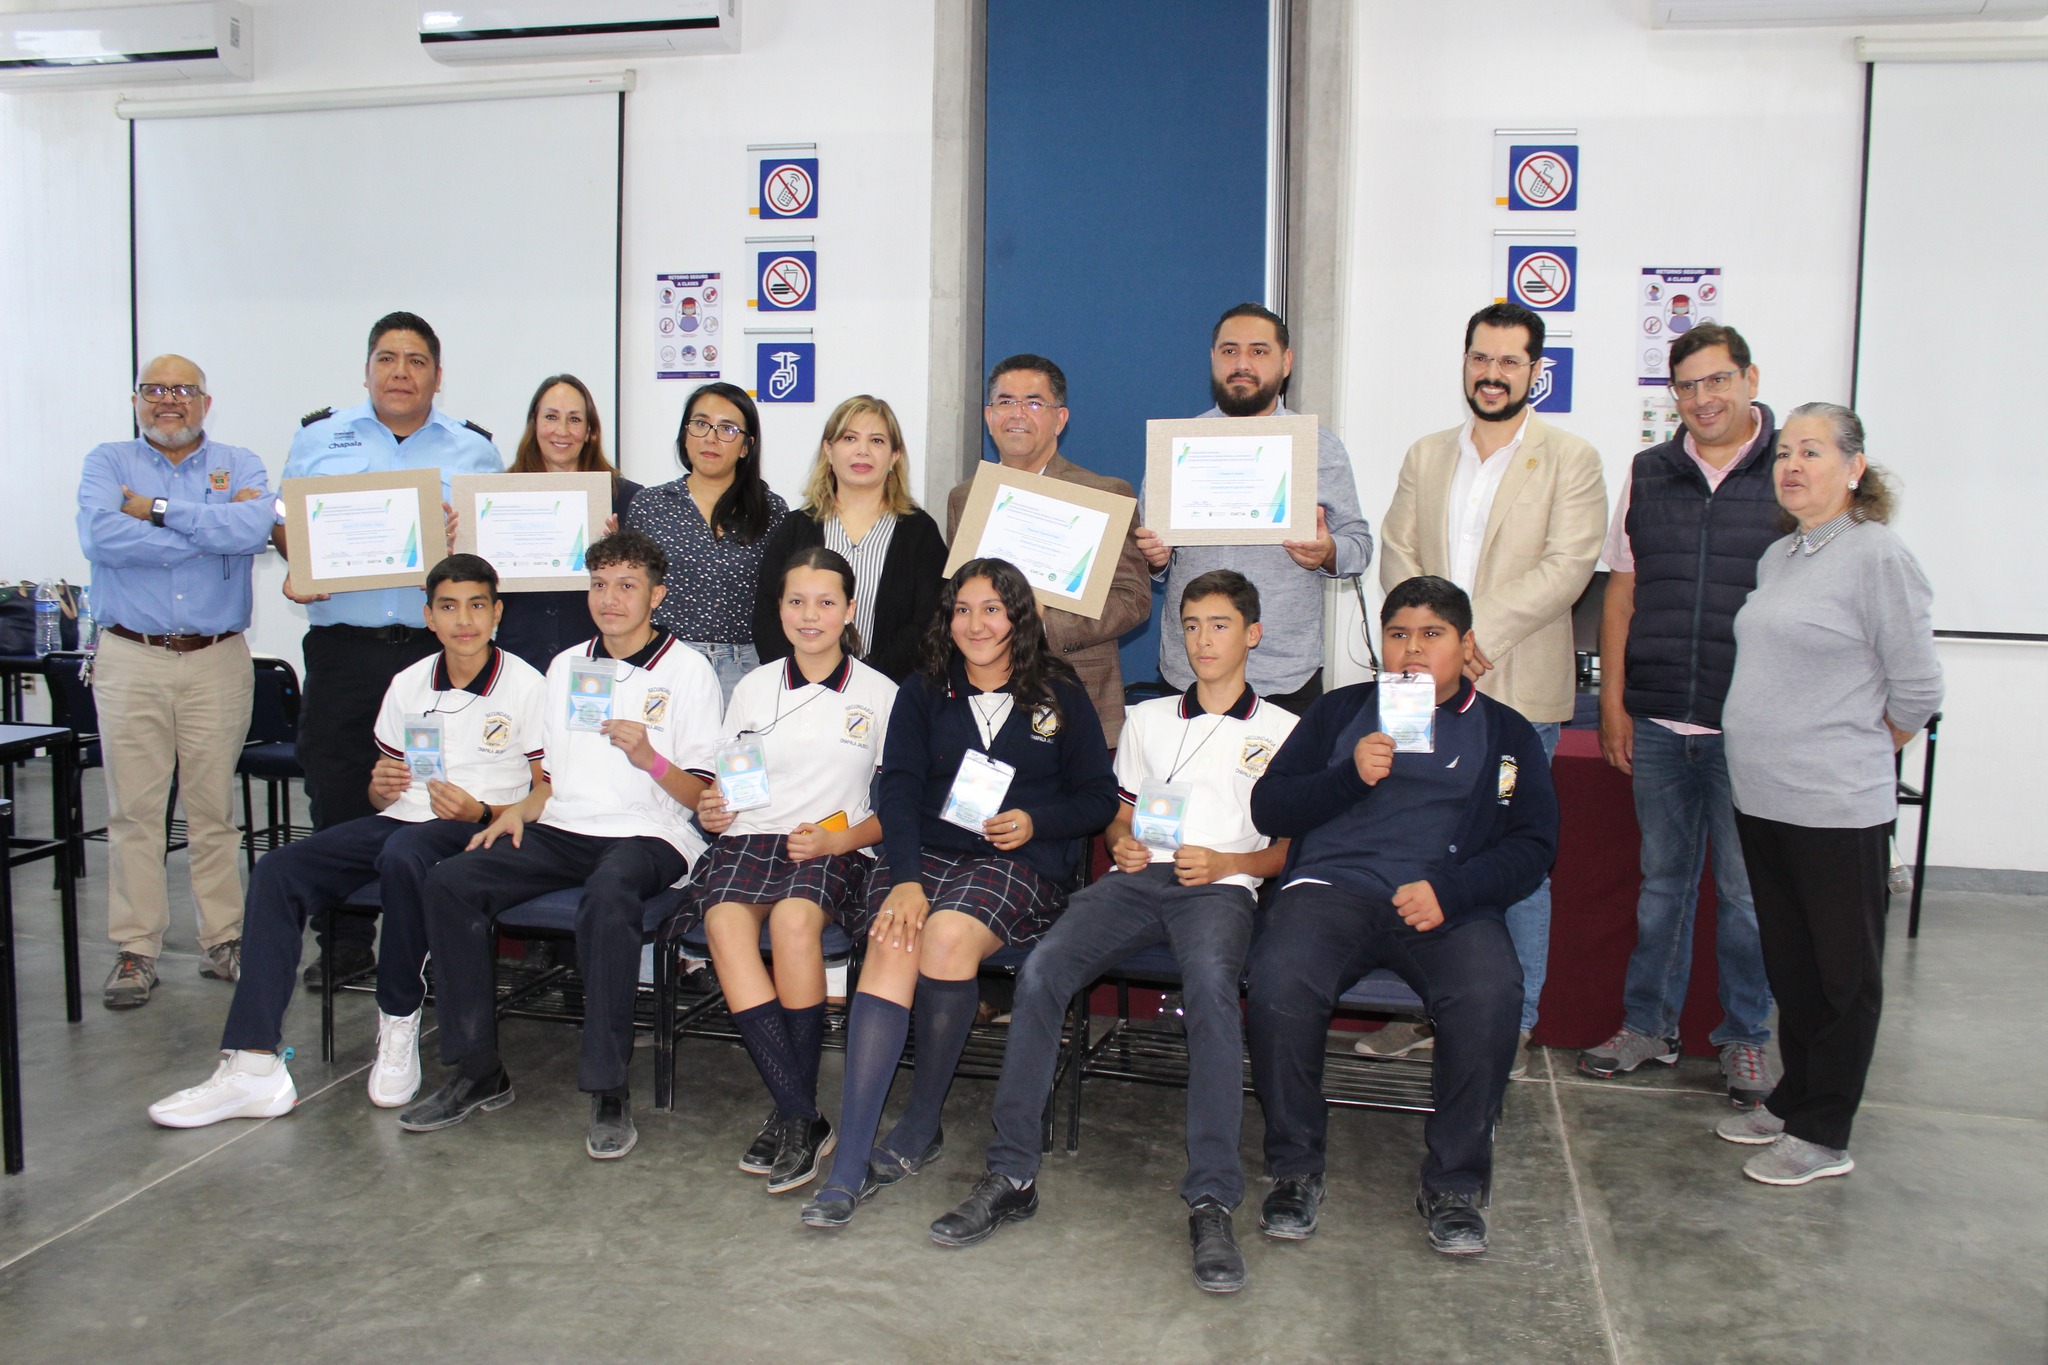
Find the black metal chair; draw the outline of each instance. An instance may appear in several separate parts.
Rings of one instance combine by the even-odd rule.
[[[95,699],[86,678],[86,667],[92,656],[86,651],[58,651],[43,657],[43,673],[49,693],[52,723],[71,729],[80,738],[71,792],[62,795],[69,803],[73,828],[82,830],[83,839],[107,840],[106,826],[85,830],[82,806],[82,779],[84,770],[105,765]],[[184,821],[173,818],[177,802],[177,781],[174,773],[165,811],[166,856],[187,846]],[[76,869],[81,876],[85,870],[82,864]]]
[[[305,775],[297,757],[296,742],[301,696],[299,678],[287,660],[260,655],[254,659],[255,687],[249,732],[238,765],[244,803],[245,855],[247,865],[253,870],[260,838],[264,852],[313,831],[292,825],[290,782]],[[252,779],[266,783],[267,822],[259,828],[253,818]]]
[[[1913,881],[1910,899],[1908,938],[1917,938],[1919,927],[1932,805],[1939,726],[1943,715],[1937,710],[1927,723],[1920,782],[1917,788],[1903,781],[1903,750],[1895,755],[1895,774],[1898,778],[1897,802],[1900,807],[1914,807],[1920,810],[1913,867]]]

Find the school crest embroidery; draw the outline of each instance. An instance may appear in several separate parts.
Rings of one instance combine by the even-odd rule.
[[[1519,766],[1516,759],[1508,755],[1501,755],[1497,781],[1497,803],[1504,805],[1509,803],[1515,793],[1519,774]]]
[[[481,730],[481,747],[486,751],[494,754],[504,752],[509,744],[512,732],[512,719],[508,712],[490,712],[484,718]]]
[[[1061,727],[1060,717],[1048,707],[1041,706],[1034,711],[1031,722],[1031,728],[1034,734],[1043,739],[1050,739],[1057,735]]]
[[[1238,765],[1239,771],[1256,778],[1263,775],[1275,751],[1275,746],[1269,738],[1253,736],[1246,739],[1243,744]]]
[[[666,688],[652,688],[647,693],[643,708],[643,720],[646,725],[658,727],[664,725],[671,701],[671,690]]]
[[[208,471],[208,480],[210,489],[215,492],[224,492],[228,490],[230,483],[230,471],[225,468],[215,468]]]
[[[865,706],[852,705],[845,708],[843,723],[843,733],[845,738],[860,743],[866,743],[873,729],[873,712]]]

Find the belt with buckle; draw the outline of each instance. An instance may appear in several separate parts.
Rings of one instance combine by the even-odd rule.
[[[116,624],[110,624],[104,627],[107,632],[122,638],[151,647],[162,648],[175,653],[194,652],[211,646],[241,633],[241,631],[207,635],[189,634],[168,634],[156,635],[137,632]]]

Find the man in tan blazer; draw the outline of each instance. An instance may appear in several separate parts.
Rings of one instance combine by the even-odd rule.
[[[1099,475],[1068,461],[1058,453],[1058,439],[1069,418],[1064,374],[1057,365],[1041,356],[1020,353],[997,363],[989,376],[985,422],[1004,466],[1127,497],[1135,496],[1127,481]],[[1117,747],[1123,718],[1123,688],[1118,651],[1118,637],[1149,619],[1152,595],[1148,569],[1129,528],[1126,532],[1101,617],[1093,619],[1055,608],[1041,609],[1051,649],[1074,668],[1097,711],[1108,746]],[[954,540],[972,480],[957,485],[948,497],[947,538]]]
[[[1387,590],[1415,575],[1439,575],[1459,584],[1472,597],[1476,650],[1468,671],[1481,691],[1519,711],[1534,724],[1548,752],[1554,752],[1561,724],[1573,718],[1576,670],[1571,611],[1598,563],[1607,509],[1600,458],[1590,443],[1547,424],[1527,408],[1531,386],[1540,369],[1545,330],[1541,316],[1514,304],[1493,304],[1467,321],[1462,384],[1471,415],[1463,425],[1424,437],[1408,449],[1382,530],[1381,582]],[[1534,1025],[1547,962],[1550,897],[1548,883],[1507,912],[1507,922],[1524,971],[1523,1042]],[[1375,1052],[1405,1050],[1425,1034],[1393,1026],[1367,1038]],[[1526,1055],[1518,1050],[1515,1075],[1526,1069]]]

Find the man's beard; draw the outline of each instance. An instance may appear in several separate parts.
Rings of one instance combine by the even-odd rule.
[[[163,449],[176,450],[196,443],[203,435],[203,425],[194,424],[176,428],[167,432],[156,426],[145,427],[144,434],[152,443]]]
[[[1467,405],[1480,421],[1502,422],[1511,421],[1521,414],[1528,403],[1529,397],[1526,391],[1521,397],[1513,400],[1499,410],[1490,412],[1482,409],[1474,393],[1467,393]]]
[[[1226,416],[1243,417],[1259,415],[1275,404],[1285,386],[1285,377],[1275,381],[1269,386],[1261,386],[1242,396],[1235,394],[1224,381],[1217,380],[1212,373],[1211,389],[1213,402]]]

